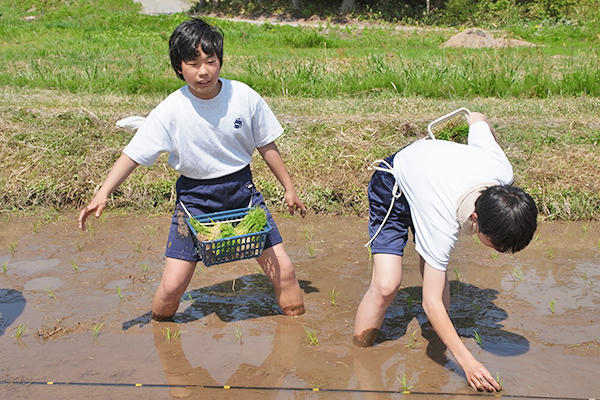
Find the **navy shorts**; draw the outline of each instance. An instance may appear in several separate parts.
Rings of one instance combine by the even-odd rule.
[[[405,197],[402,194],[399,199],[395,199],[393,208],[388,218],[385,222],[379,233],[371,244],[371,254],[383,253],[403,256],[408,237],[409,228],[414,231],[410,209]],[[392,192],[395,181],[395,177],[390,173],[382,171],[376,171],[373,175],[368,186],[369,214],[369,236],[372,238],[379,228],[389,209],[392,198]],[[385,159],[392,167],[395,154]],[[385,164],[380,164],[381,167],[386,167]]]
[[[172,219],[165,255],[166,257],[189,261],[200,261],[201,257],[197,253],[191,232],[186,222],[187,215],[180,204],[181,200],[192,216],[201,215],[219,211],[248,207],[252,198],[251,206],[261,206],[266,212],[268,222],[272,228],[266,238],[265,249],[273,246],[283,241],[271,214],[265,204],[263,196],[254,186],[250,167],[246,166],[242,170],[226,176],[212,179],[202,180],[193,179],[182,176],[176,182],[177,201]]]

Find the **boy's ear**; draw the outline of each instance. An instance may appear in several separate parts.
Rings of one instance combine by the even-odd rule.
[[[470,216],[469,218],[471,222],[473,225],[473,231],[476,233],[480,232],[479,231],[478,225],[477,221],[478,217],[476,212],[473,212]]]

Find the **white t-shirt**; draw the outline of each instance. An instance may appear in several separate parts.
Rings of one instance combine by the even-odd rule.
[[[171,94],[150,113],[123,152],[140,165],[149,166],[155,162],[160,153],[165,152],[169,153],[168,164],[182,175],[195,179],[211,179],[227,175],[240,170],[249,164],[255,148],[264,146],[272,142],[283,133],[283,129],[274,114],[260,95],[244,83],[220,78],[222,86],[218,95],[211,99],[205,100],[194,96],[187,85]]]
[[[394,175],[410,206],[412,219],[415,229],[415,249],[431,267],[445,272],[453,248],[458,238],[459,226],[457,219],[457,208],[461,199],[472,190],[483,185],[511,184],[513,180],[513,171],[508,159],[494,138],[487,123],[480,120],[469,127],[468,145],[441,140],[419,140],[400,151],[394,158]]]

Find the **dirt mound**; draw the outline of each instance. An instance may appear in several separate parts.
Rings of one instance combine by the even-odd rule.
[[[520,40],[514,39],[498,38],[494,38],[490,33],[480,29],[473,28],[460,33],[452,37],[442,45],[442,47],[465,48],[491,48],[514,47],[533,47],[535,44]]]

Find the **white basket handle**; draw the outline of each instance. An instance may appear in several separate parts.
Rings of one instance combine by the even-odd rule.
[[[439,124],[451,119],[458,115],[463,115],[466,119],[470,115],[470,111],[466,108],[463,107],[449,113],[433,121],[428,125],[427,130],[427,135],[429,139],[436,139],[432,131],[432,128]]]

